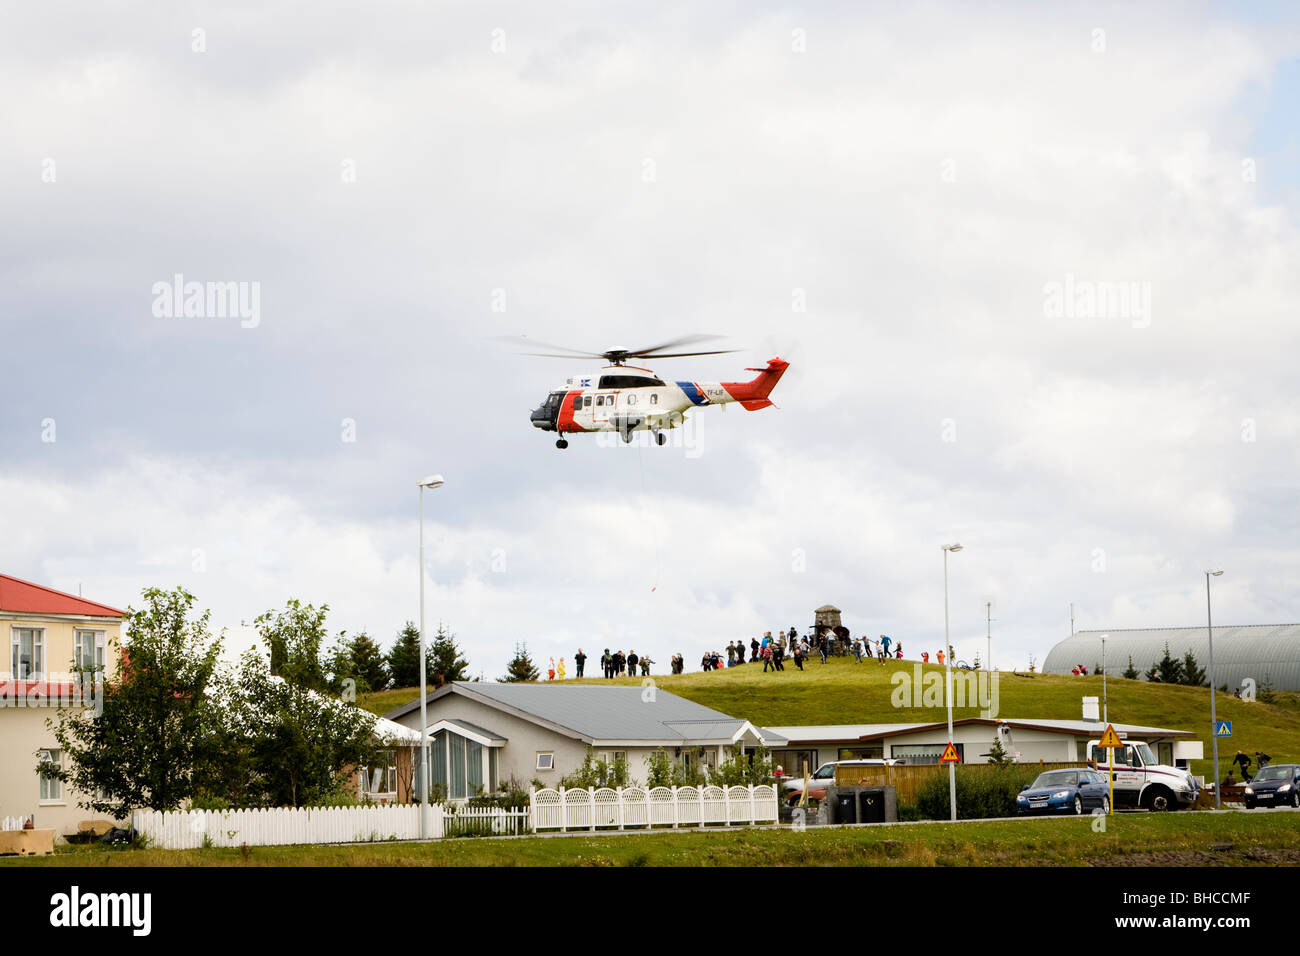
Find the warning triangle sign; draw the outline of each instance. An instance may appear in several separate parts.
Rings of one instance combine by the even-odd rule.
[[[940,759],[940,763],[953,763],[960,762],[960,758],[951,741],[947,746]]]
[[[1117,749],[1125,746],[1112,726],[1108,724],[1098,743],[1098,747],[1105,749]]]

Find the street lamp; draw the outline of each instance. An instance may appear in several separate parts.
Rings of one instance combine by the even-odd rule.
[[[1215,701],[1215,676],[1212,637],[1212,625],[1210,599],[1210,576],[1222,576],[1223,570],[1206,571],[1208,660],[1210,693],[1211,720],[1214,784],[1216,810],[1221,809],[1221,802],[1217,737],[1217,719]]]
[[[420,609],[419,641],[420,715],[421,720],[420,737],[421,772],[420,777],[420,839],[426,839],[429,780],[429,758],[427,728],[426,676],[424,579],[425,575],[424,552],[424,493],[426,488],[433,489],[443,486],[444,482],[442,475],[431,475],[419,481],[419,547]]]
[[[945,646],[945,663],[946,667],[945,680],[945,694],[947,706],[947,715],[949,746],[954,747],[953,736],[951,650],[949,631],[948,584],[947,565],[948,553],[962,550],[962,545],[958,543],[943,546],[944,562]],[[957,821],[955,777],[955,762],[949,762],[950,820]]]

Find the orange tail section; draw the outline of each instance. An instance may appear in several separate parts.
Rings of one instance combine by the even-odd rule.
[[[760,373],[753,380],[742,383],[721,383],[723,389],[747,410],[757,410],[774,405],[767,397],[779,381],[790,363],[776,357],[768,361],[765,369],[746,369]]]

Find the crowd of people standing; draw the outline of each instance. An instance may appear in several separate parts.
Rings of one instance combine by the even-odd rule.
[[[806,662],[815,654],[823,664],[831,656],[852,654],[857,663],[875,658],[882,666],[888,661],[904,659],[903,643],[883,634],[876,639],[862,636],[851,638],[843,628],[839,634],[827,627],[800,636],[792,625],[788,631],[765,632],[761,638],[752,638],[747,645],[743,639],[730,641],[724,650],[705,651],[700,661],[701,670],[705,672],[762,662],[764,672],[784,671],[787,661],[802,671]],[[611,651],[606,647],[600,659],[603,676],[608,679],[624,676],[648,676],[654,662],[648,655],[638,656],[635,651]],[[552,657],[548,671],[548,680],[565,679],[566,673],[564,657],[556,664]],[[670,673],[676,675],[685,673],[685,661],[682,653],[674,653],[670,660]],[[957,663],[950,643],[946,650],[940,649],[934,655],[937,664]],[[580,647],[574,658],[577,679],[584,677],[586,656]],[[931,660],[930,651],[921,651],[920,660],[926,664]]]

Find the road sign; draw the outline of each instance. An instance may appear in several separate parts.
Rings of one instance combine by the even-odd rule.
[[[940,759],[940,764],[947,764],[960,762],[960,758],[955,749],[954,745],[950,742],[947,746]]]
[[[1098,747],[1104,749],[1119,749],[1125,746],[1112,726],[1108,724],[1098,743]]]
[[[1225,737],[1229,738],[1233,736],[1232,731],[1232,725],[1230,721],[1218,721],[1215,726],[1215,737]]]

